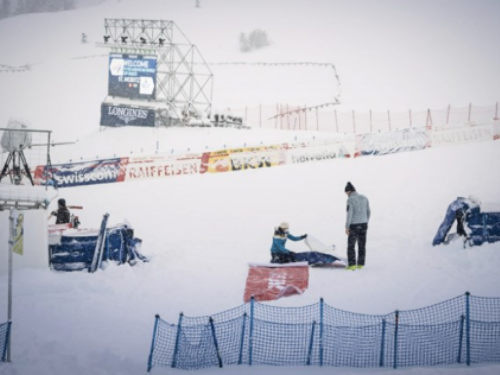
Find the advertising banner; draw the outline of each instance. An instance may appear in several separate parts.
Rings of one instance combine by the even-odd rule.
[[[329,160],[337,158],[350,158],[350,153],[341,141],[329,140],[331,141],[321,141],[300,143],[288,145],[286,153],[287,158],[286,159],[288,164],[297,164],[310,162],[314,161]]]
[[[126,181],[144,179],[160,178],[172,176],[197,174],[200,173],[201,159],[201,155],[197,154],[198,155],[187,155],[175,157],[158,155],[139,157],[133,157],[129,158],[126,170]]]
[[[110,54],[109,58],[108,95],[136,99],[154,99],[155,95],[157,60],[157,56],[122,54],[118,54]]]
[[[120,182],[124,181],[126,167],[128,162],[128,158],[115,158],[110,159],[53,165],[49,170],[44,166],[38,166],[35,171],[34,176],[35,183],[42,185],[54,185],[58,188],[72,187],[76,186],[98,184]]]
[[[455,128],[445,127],[435,127],[432,131],[432,147],[438,147],[442,146],[467,143],[485,141],[494,139],[493,125],[489,124],[487,125],[480,125]]]
[[[24,214],[16,210],[13,210],[14,226],[12,235],[13,241],[13,245],[12,249],[13,253],[15,253],[19,255],[23,255],[24,230]]]
[[[355,156],[376,155],[383,155],[402,152],[422,150],[430,146],[431,138],[430,131],[424,128],[409,128],[389,132],[371,133],[356,135],[356,152]]]
[[[201,164],[201,169],[200,173],[214,173],[252,169],[258,169],[282,165],[286,163],[286,148],[281,145],[274,145],[272,146],[249,147],[243,148],[222,150],[203,154]]]
[[[108,104],[109,103],[102,103],[101,108],[101,119],[100,124],[103,126],[119,127],[120,126],[138,126],[155,127],[155,110],[153,109],[132,107],[128,106]]]
[[[309,268],[306,262],[305,266],[289,267],[249,267],[245,290],[243,299],[245,303],[249,302],[252,294],[256,301],[269,301],[297,294],[302,294],[308,287]]]

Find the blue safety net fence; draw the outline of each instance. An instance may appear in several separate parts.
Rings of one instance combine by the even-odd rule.
[[[10,330],[11,324],[12,323],[9,322],[5,323],[0,323],[0,362],[4,362],[6,361],[8,344],[10,337]]]
[[[207,317],[186,317],[181,314],[176,325],[169,323],[156,316],[152,343],[148,363],[148,372],[154,367],[167,366],[180,369],[193,370],[210,367],[232,365],[319,366],[354,367],[409,367],[443,365],[461,363],[468,365],[472,363],[500,363],[500,298],[477,297],[467,294],[430,306],[414,310],[398,311],[383,315],[358,314],[337,309],[323,302],[303,307],[278,307],[261,304],[253,300],[236,308]]]

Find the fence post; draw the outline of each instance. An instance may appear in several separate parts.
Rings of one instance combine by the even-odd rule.
[[[179,343],[181,331],[181,326],[183,318],[183,313],[181,312],[179,316],[178,327],[177,332],[176,339],[173,356],[172,360],[172,364],[171,366],[172,368],[176,368],[177,364],[177,356],[179,347]]]
[[[277,103],[276,107],[276,111],[275,124],[275,129],[277,129],[277,127],[279,116],[279,107]]]
[[[319,343],[320,347],[319,352],[320,365],[322,368],[323,364],[324,346],[324,301],[322,297],[320,300],[320,332]]]
[[[431,112],[429,108],[427,111],[426,125],[426,129],[431,130],[433,126],[432,121]]]
[[[252,294],[250,301],[250,318],[249,339],[249,366],[252,366],[253,344],[253,334],[254,314],[254,297]]]
[[[300,108],[301,107],[297,106],[298,123],[299,128],[297,129],[300,130],[301,130],[301,119]]]
[[[243,319],[241,335],[240,346],[240,350],[239,354],[238,365],[241,365],[242,363],[243,349],[244,343],[244,339],[246,324],[247,313],[245,312],[243,315]]]
[[[157,313],[155,316],[155,319],[154,328],[152,341],[151,348],[148,360],[148,365],[147,372],[150,372],[152,368],[153,353],[156,341],[158,325],[158,322],[160,317]]]
[[[218,343],[217,341],[215,329],[212,316],[209,318],[209,322],[213,339],[216,351],[219,369],[223,367],[222,360],[220,354]]]
[[[457,360],[458,363],[461,363],[462,350],[463,340],[463,333],[465,316],[463,315],[462,314],[460,323],[459,342],[459,348]]]
[[[311,364],[312,351],[313,349],[314,336],[316,321],[313,321],[310,340],[308,353],[307,362],[306,361],[307,366],[310,366]]]
[[[411,109],[409,109],[409,118],[410,128],[412,128],[412,116]]]
[[[396,369],[397,367],[397,355],[398,343],[398,339],[399,319],[399,310],[396,310],[395,313],[395,324],[394,343],[394,359],[393,368]]]
[[[4,361],[6,362],[10,362],[10,358],[7,358],[7,349],[9,346],[10,342],[11,326],[12,322],[7,322],[6,340],[3,352],[1,356],[0,357],[0,362]]]
[[[498,112],[499,104],[497,101],[495,108],[495,113],[494,120],[498,120],[499,119],[498,116]]]
[[[468,119],[469,123],[471,120],[471,103],[469,103]]]
[[[449,121],[449,118],[451,109],[451,105],[449,104],[447,111],[446,125],[448,125]]]
[[[391,128],[391,123],[390,112],[388,109],[388,121],[389,131],[393,130]]]
[[[382,334],[381,343],[380,362],[380,367],[384,367],[384,353],[385,343],[386,325],[386,321],[384,318],[382,321]]]
[[[290,130],[290,109],[288,107],[288,103],[286,106],[286,122],[287,130]]]
[[[467,292],[465,293],[466,297],[466,363],[469,367],[471,362],[470,357],[470,294],[471,293]]]
[[[316,106],[315,110],[316,114],[316,121],[317,129],[315,130],[319,130],[319,122],[318,113],[318,109]]]
[[[307,127],[307,107],[308,106],[304,105],[304,112],[305,128],[306,132],[308,130]]]

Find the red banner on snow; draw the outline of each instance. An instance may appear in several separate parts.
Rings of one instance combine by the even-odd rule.
[[[280,298],[303,293],[308,286],[309,267],[306,265],[295,267],[278,267],[274,268],[268,267],[250,267],[247,278],[244,298],[244,302],[249,302],[253,294],[256,301],[264,301],[275,300]]]

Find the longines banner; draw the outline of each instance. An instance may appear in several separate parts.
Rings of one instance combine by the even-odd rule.
[[[102,103],[101,108],[101,120],[100,122],[102,126],[120,127],[121,126],[138,126],[155,127],[155,110],[153,109],[114,105],[106,103]]]
[[[110,54],[109,61],[109,70],[108,93],[111,96],[115,96],[136,99],[153,99],[155,96],[155,92],[157,65],[157,56],[132,55],[126,54]]]

